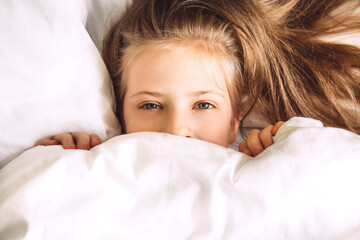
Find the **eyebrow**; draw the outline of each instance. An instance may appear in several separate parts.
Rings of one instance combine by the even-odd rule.
[[[132,95],[131,96],[131,97],[135,97],[141,95],[147,95],[155,97],[159,97],[163,96],[162,94],[158,92],[146,91],[141,91],[136,93]]]
[[[205,91],[196,91],[189,94],[189,95],[194,96],[199,96],[207,94],[213,94],[221,96],[223,98],[225,98],[224,95],[216,91],[212,90],[209,90]]]
[[[212,90],[207,90],[205,91],[197,91],[189,93],[188,95],[196,97],[207,94],[213,94],[221,96],[223,98],[225,98],[224,95],[216,91]],[[132,95],[131,96],[131,97],[135,97],[141,95],[147,95],[155,97],[161,97],[165,95],[159,92],[147,91],[141,91],[136,93]]]

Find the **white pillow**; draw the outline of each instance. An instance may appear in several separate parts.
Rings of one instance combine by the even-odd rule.
[[[103,141],[115,135],[120,134],[120,128],[113,112],[114,103],[110,80],[100,54],[103,35],[107,27],[132,1],[128,0],[60,0],[34,0],[30,1],[2,0],[0,4],[0,120],[0,168],[9,162],[25,150],[31,147],[40,139],[64,132],[80,131],[99,134]],[[243,125],[248,129],[265,127],[267,123],[259,114],[252,114]],[[337,39],[331,39],[355,44],[359,43],[358,34]],[[236,142],[232,147],[237,150],[237,144],[243,140],[239,135]]]
[[[107,29],[114,20],[117,19],[126,8],[128,6],[132,4],[132,0],[84,0],[86,3],[88,14],[85,26],[90,35],[98,49],[101,49],[103,37]]]
[[[0,118],[0,168],[9,162],[26,149],[32,147],[39,139],[64,132],[81,131],[98,134],[104,140],[120,133],[120,129],[113,110],[114,106],[113,95],[108,74],[99,52],[85,28],[86,21],[88,14],[87,6],[90,1],[56,0],[34,0],[30,1],[4,0],[0,3]]]

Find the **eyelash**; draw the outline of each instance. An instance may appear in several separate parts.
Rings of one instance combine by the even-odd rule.
[[[212,109],[216,107],[212,104],[207,102],[199,102],[201,103],[197,103],[194,108],[196,109],[205,110]],[[159,109],[163,109],[163,107],[155,103],[147,103],[140,106],[140,109],[151,110]],[[204,108],[201,108],[200,105],[203,105]],[[204,106],[205,105],[207,106]]]
[[[196,109],[206,110],[211,109],[216,107],[212,104],[207,102],[199,102],[201,103],[197,103],[195,106]],[[198,107],[201,105],[207,105],[207,107],[203,108]]]
[[[143,104],[140,108],[141,109],[152,110],[159,109],[163,109],[161,106],[155,103],[145,103],[147,104]],[[154,107],[156,108],[153,108]]]

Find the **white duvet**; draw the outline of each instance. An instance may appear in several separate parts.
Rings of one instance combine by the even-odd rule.
[[[310,119],[294,118],[285,124],[274,138],[275,144],[254,159],[233,150],[202,141],[158,133],[139,133],[115,137],[90,151],[74,150],[63,150],[61,146],[45,147],[36,147],[27,151],[0,170],[0,239],[168,239],[360,239],[360,136],[341,129],[322,127],[321,123]]]

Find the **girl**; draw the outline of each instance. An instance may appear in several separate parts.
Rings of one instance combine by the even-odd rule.
[[[124,133],[143,131],[164,132],[188,137],[192,137],[226,146],[234,141],[238,127],[242,128],[243,121],[253,111],[259,111],[271,124],[297,116],[309,117],[321,120],[325,125],[345,128],[357,133],[360,132],[358,121],[359,115],[358,105],[360,101],[360,49],[353,46],[326,42],[320,38],[360,28],[360,19],[353,11],[360,5],[359,1],[275,0],[135,0],[128,10],[112,25],[105,38],[103,48],[103,57],[112,79],[117,104],[116,113]],[[249,138],[240,144],[239,151],[255,156],[272,144],[272,139],[282,122],[274,126],[270,125],[262,130],[255,130],[250,133]],[[61,144],[66,148],[83,148],[88,149],[100,143],[99,136],[80,133],[56,135],[53,139],[44,139],[39,144],[46,145]]]

